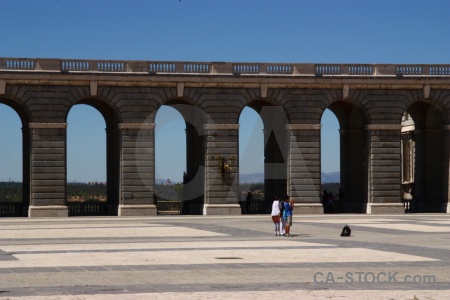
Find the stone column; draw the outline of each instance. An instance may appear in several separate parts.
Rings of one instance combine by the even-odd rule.
[[[150,123],[119,123],[121,156],[120,161],[121,174],[120,187],[120,202],[118,212],[118,216],[139,216],[156,215],[157,211],[154,199],[154,169],[154,124]]]
[[[204,149],[205,149],[203,133],[197,131],[196,127],[186,121],[186,163],[187,161],[186,170],[183,180],[183,214],[188,214],[199,215],[203,214],[204,197],[205,167],[204,169],[205,156]]]
[[[106,155],[107,165],[107,209],[106,214],[109,216],[118,216],[118,207],[120,200],[119,194],[120,186],[120,141],[119,130],[116,126],[116,128],[107,127],[105,131],[106,131],[106,135],[107,151]]]
[[[335,206],[335,212],[352,213],[361,213],[366,211],[367,201],[367,195],[365,191],[367,187],[367,160],[364,159],[367,155],[367,149],[364,148],[364,128],[342,128],[339,130],[340,136],[340,180],[340,186],[343,190],[345,196],[341,204],[339,200]],[[328,147],[325,143],[322,147]]]
[[[415,153],[414,176],[414,182],[413,199],[411,205],[411,212],[424,212],[425,208],[427,190],[426,189],[426,175],[425,142],[425,137],[424,130],[419,128],[415,128],[414,132],[415,146]]]
[[[368,132],[368,141],[370,146],[368,178],[369,183],[368,194],[368,200],[366,212],[369,214],[388,213],[404,213],[405,211],[402,203],[401,186],[401,125],[381,124],[366,125]]]
[[[443,155],[444,159],[443,164],[443,175],[442,173],[443,181],[442,206],[442,211],[445,213],[450,213],[450,201],[449,203],[450,195],[450,125],[445,125],[443,128]]]
[[[203,215],[237,215],[241,214],[241,209],[239,203],[239,183],[238,144],[238,124],[204,124],[206,139],[206,155],[205,202],[203,209]]]
[[[264,191],[265,213],[271,213],[273,200],[276,195],[282,196],[284,194],[288,193],[287,184],[289,153],[289,135],[286,126],[282,128],[276,128],[272,126],[275,124],[269,124],[264,130]]]
[[[30,184],[30,204],[28,212],[29,217],[68,217],[68,209],[66,205],[66,133],[67,123],[29,123],[28,126],[30,141],[30,165],[31,169]]]
[[[295,198],[295,202],[294,213],[305,214],[323,214],[323,208],[320,197],[321,185],[321,175],[320,140],[320,134],[321,124],[292,124],[288,126],[290,130],[289,155],[289,178],[288,185],[289,195]]]
[[[414,132],[415,140],[415,152],[416,156],[415,165],[415,184],[413,206],[413,211],[420,212],[442,212],[442,198],[446,196],[447,192],[442,192],[443,185],[447,183],[445,172],[446,159],[448,155],[448,150],[445,139],[447,135],[446,130],[439,128],[416,128]]]

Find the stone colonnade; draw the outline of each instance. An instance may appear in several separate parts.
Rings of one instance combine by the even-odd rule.
[[[320,74],[309,74],[298,78],[291,68],[281,68],[282,72],[292,71],[290,75],[275,76],[268,74],[258,75],[259,69],[243,69],[232,74],[221,73],[228,65],[220,64],[198,69],[208,74],[169,74],[154,72],[142,72],[144,64],[139,62],[109,72],[86,70],[61,72],[57,67],[46,72],[39,72],[38,68],[45,68],[45,64],[26,64],[37,70],[4,70],[0,59],[0,102],[10,106],[19,114],[23,124],[24,168],[24,202],[29,205],[28,215],[32,217],[67,216],[66,195],[66,119],[72,105],[87,104],[97,108],[106,120],[107,151],[108,214],[122,216],[156,215],[154,191],[155,171],[155,114],[161,105],[170,105],[179,111],[186,121],[187,150],[188,164],[185,179],[185,197],[191,201],[185,213],[232,215],[240,214],[239,199],[239,115],[246,106],[254,108],[261,115],[265,130],[265,170],[266,196],[270,202],[274,192],[284,191],[297,199],[297,213],[323,213],[321,201],[321,148],[321,116],[327,107],[334,112],[340,122],[341,184],[347,194],[341,206],[343,212],[368,213],[404,213],[402,201],[401,118],[405,111],[411,113],[416,123],[416,170],[415,195],[417,211],[449,212],[449,167],[450,71],[443,77],[380,76],[380,71],[390,70],[390,66],[368,67],[372,74],[337,76],[326,71],[341,72],[341,68],[315,68]],[[310,66],[295,66],[298,72]],[[131,66],[136,66],[136,72],[130,70]],[[241,74],[247,70],[250,75]]]

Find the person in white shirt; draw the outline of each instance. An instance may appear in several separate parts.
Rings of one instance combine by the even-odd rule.
[[[275,196],[275,200],[273,202],[271,216],[272,216],[272,220],[275,226],[275,236],[281,235],[280,226],[280,204],[279,200],[280,198],[279,196]]]

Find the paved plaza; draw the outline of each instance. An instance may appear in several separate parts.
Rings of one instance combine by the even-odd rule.
[[[400,215],[295,215],[291,232],[293,237],[275,236],[270,216],[169,216],[116,218],[110,217],[88,217],[52,219],[0,218],[0,299],[275,299],[411,299],[450,299],[450,215],[440,214]],[[342,227],[347,224],[352,228],[352,237],[339,237]]]

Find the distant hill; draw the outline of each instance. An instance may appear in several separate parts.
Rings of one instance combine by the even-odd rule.
[[[262,173],[254,173],[252,174],[240,174],[240,178],[239,179],[241,183],[260,183],[264,182],[264,174]],[[339,171],[337,172],[326,173],[322,172],[321,174],[322,178],[322,183],[339,183],[340,181],[340,173]]]
[[[239,181],[242,183],[260,183],[264,182],[264,174],[262,173],[254,173],[252,174],[240,174],[239,177]]]
[[[322,179],[322,183],[339,183],[340,181],[340,172],[338,171],[339,172],[323,173],[323,172],[321,173]]]

